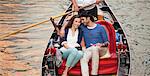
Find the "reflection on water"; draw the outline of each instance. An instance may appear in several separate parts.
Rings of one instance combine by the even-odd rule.
[[[50,21],[37,27],[32,28],[16,35],[14,35],[2,41],[0,41],[0,56],[1,54],[0,63],[0,76],[13,76],[11,75],[20,76],[29,76],[27,75],[35,76],[40,75],[40,72],[42,57],[44,53],[47,43],[48,40],[53,30],[53,28]],[[64,2],[59,2],[63,0],[0,0],[0,35],[10,32],[14,31],[23,26],[46,20],[51,16],[57,15],[63,12],[65,9],[67,4],[65,3],[67,0],[62,1]]]

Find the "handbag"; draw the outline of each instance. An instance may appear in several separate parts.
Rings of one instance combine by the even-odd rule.
[[[54,61],[56,61],[55,65],[58,67],[60,67],[62,63],[63,59],[62,61],[62,54],[60,50],[58,49],[57,48],[56,55],[56,60]]]

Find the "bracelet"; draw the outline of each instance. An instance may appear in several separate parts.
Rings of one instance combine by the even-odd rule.
[[[104,43],[102,45],[103,47],[107,47],[109,45]]]

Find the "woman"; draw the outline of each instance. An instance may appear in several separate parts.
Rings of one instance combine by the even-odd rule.
[[[76,63],[80,60],[83,55],[83,52],[82,51],[78,51],[75,47],[80,47],[80,44],[82,39],[81,35],[81,31],[80,28],[78,28],[80,25],[81,21],[79,16],[77,15],[76,15],[71,18],[66,26],[65,30],[65,34],[63,38],[62,36],[62,40],[63,40],[61,44],[63,47],[61,48],[60,49],[63,54],[62,55],[63,58],[66,59],[67,59],[66,66],[66,67],[62,75],[63,76],[67,76],[67,74],[68,70],[69,70],[73,67],[74,67]]]

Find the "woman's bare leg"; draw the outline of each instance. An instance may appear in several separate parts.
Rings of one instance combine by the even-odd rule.
[[[62,75],[63,76],[67,76],[67,74],[69,69],[70,68],[66,66],[66,67]]]

